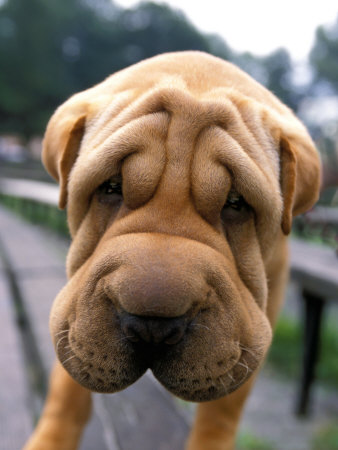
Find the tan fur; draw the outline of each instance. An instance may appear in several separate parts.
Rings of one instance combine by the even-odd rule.
[[[88,389],[103,392],[116,392],[135,382],[148,367],[167,389],[184,399],[201,402],[188,449],[231,449],[242,408],[256,372],[270,344],[271,330],[280,306],[287,272],[286,239],[293,216],[307,210],[316,200],[319,188],[319,163],[315,148],[303,125],[272,94],[230,63],[200,52],[183,52],[162,55],[137,64],[110,77],[102,83],[71,98],[55,112],[48,126],[44,142],[43,159],[48,170],[60,183],[60,206],[67,205],[69,225],[73,240],[67,263],[69,281],[55,300],[51,315],[50,327],[58,357],[75,381],[58,365],[51,382],[51,395],[39,426],[27,449],[75,449],[79,428],[76,413],[88,391],[78,388],[71,415],[62,404],[51,421],[50,413],[59,390],[71,391],[79,383]],[[185,320],[184,337],[167,345],[149,361],[124,333],[122,317],[127,313],[156,322],[152,337],[157,339],[163,331],[157,324]],[[123,201],[103,195],[98,187],[116,175],[123,178]],[[250,206],[238,212],[224,206],[234,191],[242,196]],[[57,425],[66,420],[69,428],[57,435]]]

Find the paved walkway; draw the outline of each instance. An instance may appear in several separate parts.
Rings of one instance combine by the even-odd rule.
[[[191,408],[175,400],[147,373],[140,381],[121,393],[113,395],[95,395],[95,413],[83,439],[82,450],[183,450],[183,444],[192,415]],[[17,275],[19,287],[30,322],[34,325],[35,339],[46,370],[50,369],[54,356],[48,330],[48,317],[51,304],[56,294],[65,282],[64,266],[67,244],[61,239],[37,226],[26,224],[0,206],[0,241]],[[271,371],[264,369],[249,400],[241,429],[270,442],[273,450],[310,450],[313,432],[328,420],[338,416],[338,397],[321,390],[317,390],[314,414],[310,420],[303,421],[295,418],[293,410],[296,389],[295,380],[288,383],[282,381]],[[22,345],[15,321],[13,304],[4,265],[0,266],[0,413],[0,450],[19,450],[32,428],[33,399],[28,395],[27,367],[22,354]]]
[[[0,446],[1,450],[8,450],[21,448],[24,438],[29,435],[32,428],[27,392],[27,380],[24,373],[24,367],[20,337],[16,332],[15,324],[15,318],[13,312],[11,294],[6,278],[5,268],[0,258]]]

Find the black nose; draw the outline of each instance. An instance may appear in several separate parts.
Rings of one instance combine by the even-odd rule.
[[[141,342],[149,344],[162,344],[173,345],[178,343],[183,337],[188,323],[184,317],[172,318],[145,317],[124,313],[120,315],[121,327],[122,331],[128,340],[135,343]]]

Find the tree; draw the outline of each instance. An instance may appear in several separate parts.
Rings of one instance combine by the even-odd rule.
[[[310,54],[310,61],[315,72],[315,79],[314,84],[317,84],[321,81],[326,81],[337,94],[338,92],[338,16],[336,22],[330,27],[321,26],[317,29],[316,34],[315,42]]]
[[[185,50],[202,50],[245,66],[245,56],[236,55],[219,36],[201,34],[187,19],[182,12],[172,9],[164,4],[142,3],[132,9],[122,9],[109,0],[7,0],[0,7],[0,132],[18,133],[27,138],[33,135],[42,133],[50,116],[55,108],[73,93],[87,88],[99,82],[112,73],[140,60],[163,52]],[[267,86],[293,107],[292,100],[287,83],[287,74],[290,69],[290,61],[287,53],[282,49],[264,59],[249,57],[251,68],[256,67],[253,76],[263,72]]]
[[[108,65],[106,55],[107,44],[105,45],[107,33],[113,34],[110,22],[100,16],[85,2],[78,0],[53,0],[47,2],[43,0],[6,0],[0,11],[0,131],[16,131],[27,137],[36,133],[41,133],[50,115],[57,105],[76,90],[82,89],[99,80],[98,75],[108,75]],[[101,0],[101,3],[111,4],[109,0]]]
[[[249,53],[245,53],[235,56],[235,62],[259,82],[270,90],[287,105],[296,111],[300,99],[300,95],[292,84],[291,78],[292,64],[289,53],[285,49],[281,48],[274,51],[270,54],[264,57],[257,57]]]
[[[116,6],[109,0],[32,0],[7,0],[0,8],[0,132],[15,132],[27,137],[43,131],[48,119],[56,107],[73,93],[90,87],[114,72],[142,59],[163,52],[189,49],[210,50],[207,37],[198,32],[182,13],[166,6],[152,3],[144,3],[131,10],[125,10]]]

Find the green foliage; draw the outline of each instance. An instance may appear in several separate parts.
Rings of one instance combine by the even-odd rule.
[[[32,223],[44,226],[69,239],[69,234],[66,216],[66,212],[60,210],[55,206],[44,204],[31,200],[14,197],[8,195],[0,194],[0,203],[12,210],[21,217]]]

